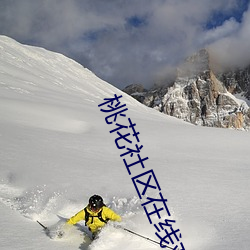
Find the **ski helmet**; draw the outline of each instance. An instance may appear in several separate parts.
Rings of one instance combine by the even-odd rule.
[[[89,205],[92,211],[93,210],[99,210],[104,205],[102,197],[98,195],[94,195],[90,197],[89,201]]]

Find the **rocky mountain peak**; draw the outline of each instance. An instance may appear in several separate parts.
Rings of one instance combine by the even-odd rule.
[[[140,92],[137,85],[137,91],[128,93],[139,101],[148,106],[156,109],[168,115],[174,116],[197,125],[216,127],[243,129],[248,129],[250,126],[250,109],[245,101],[237,98],[232,94],[239,93],[247,95],[250,91],[247,90],[250,84],[250,77],[249,71],[245,69],[237,72],[234,71],[221,73],[214,73],[210,58],[209,51],[204,48],[193,55],[189,57],[178,67],[175,81],[169,86],[155,87],[147,91],[140,86]]]
[[[193,77],[197,75],[201,75],[206,73],[206,72],[210,70],[210,65],[209,54],[207,50],[206,49],[202,49],[193,55],[189,57],[178,67],[177,72],[177,77]]]

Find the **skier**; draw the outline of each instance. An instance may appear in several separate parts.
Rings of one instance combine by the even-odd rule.
[[[70,218],[67,222],[67,224],[73,225],[80,221],[81,220],[85,220],[85,224],[89,229],[92,233],[93,240],[96,237],[102,227],[106,226],[105,225],[109,220],[121,222],[121,217],[109,208],[105,206],[105,205],[101,196],[97,195],[94,195],[89,198],[89,203],[86,207]]]

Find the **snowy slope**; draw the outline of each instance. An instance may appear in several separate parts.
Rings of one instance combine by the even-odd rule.
[[[164,196],[168,201],[168,205],[182,233],[182,240],[187,250],[237,249],[246,250],[250,247],[249,231],[250,190],[249,149],[250,136],[248,132],[197,127],[166,116],[144,106],[112,86],[98,78],[91,72],[75,62],[61,55],[39,48],[22,45],[4,36],[0,36],[0,196],[1,225],[0,249],[89,249],[94,250],[115,249],[130,250],[145,249],[161,249],[158,246],[110,225],[103,230],[98,240],[91,244],[78,227],[73,227],[63,239],[52,240],[44,234],[41,227],[36,223],[37,219],[52,227],[59,220],[58,215],[68,218],[85,206],[90,195],[97,193],[103,196],[106,204],[123,216],[122,225],[136,232],[156,240],[154,227],[148,221],[136,192],[114,141],[115,135],[109,133],[111,127],[105,123],[105,114],[100,111],[98,104],[102,103],[104,98],[122,94],[122,103],[126,103],[128,109],[127,114],[136,125],[143,148],[143,156],[150,158],[146,163],[147,169],[153,169],[156,174]]]

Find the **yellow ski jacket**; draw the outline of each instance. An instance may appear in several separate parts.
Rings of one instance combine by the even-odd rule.
[[[89,217],[87,222],[86,223],[86,224],[92,233],[94,233],[104,226],[107,223],[103,222],[108,220],[117,221],[121,221],[121,217],[109,208],[105,206],[103,206],[98,212],[94,212],[92,211],[87,207],[85,208],[89,214]],[[82,220],[85,220],[85,210],[83,209],[73,216],[67,221],[67,224],[69,224],[73,225]],[[101,216],[104,221],[102,221],[98,218],[98,214],[99,214],[101,210]]]

